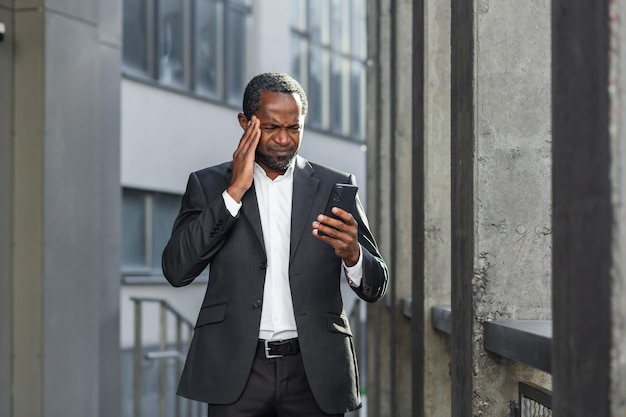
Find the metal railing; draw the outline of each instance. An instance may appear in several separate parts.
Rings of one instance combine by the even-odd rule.
[[[176,379],[180,376],[187,347],[193,333],[194,324],[183,316],[164,299],[140,297],[131,297],[134,307],[135,318],[134,323],[133,376],[133,417],[142,417],[142,402],[143,374],[142,369],[145,361],[158,361],[159,368],[158,373],[158,408],[160,417],[167,417],[167,360],[174,359]],[[158,304],[159,312],[158,351],[148,351],[144,345],[143,328],[143,309],[146,304]],[[187,416],[202,416],[206,414],[201,405],[198,403],[175,396],[174,417],[181,417],[184,410]],[[168,332],[173,327],[176,335],[172,338],[168,336]],[[173,319],[173,326],[168,316]]]
[[[519,393],[519,404],[512,405],[512,414],[516,417],[552,417],[553,415],[551,406],[552,392],[535,384],[519,382],[518,395]]]
[[[145,297],[131,297],[134,307],[133,387],[133,417],[144,417],[142,413],[142,396],[144,384],[143,377],[143,368],[146,362],[158,361],[158,403],[159,417],[167,417],[167,403],[168,391],[166,370],[167,360],[175,360],[175,366],[176,380],[180,376],[185,357],[185,353],[193,333],[194,324],[183,316],[164,299]],[[367,360],[365,323],[363,321],[365,317],[365,304],[357,298],[348,312],[354,338],[355,348],[360,356],[360,371],[363,384],[362,389],[365,389],[367,378],[366,364]],[[157,349],[149,351],[144,344],[143,322],[144,318],[144,308],[145,304],[157,304],[159,311],[159,324]],[[203,417],[207,415],[207,405],[176,396],[173,416],[180,417],[184,414],[189,417]],[[367,393],[363,391],[364,408],[346,415],[352,417],[363,415],[367,407]],[[175,333],[172,339],[167,332],[174,327]],[[168,319],[168,315],[175,320],[173,324]]]

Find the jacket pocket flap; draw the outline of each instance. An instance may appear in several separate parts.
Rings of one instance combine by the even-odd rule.
[[[352,336],[352,334],[349,322],[345,315],[340,315],[329,313],[327,315],[327,322],[328,330],[335,332],[344,334]]]
[[[208,324],[220,322],[224,320],[226,307],[226,303],[222,303],[224,304],[213,305],[202,308],[200,311],[195,328]]]

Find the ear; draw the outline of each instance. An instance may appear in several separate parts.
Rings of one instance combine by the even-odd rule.
[[[245,130],[248,126],[249,122],[245,115],[242,113],[238,113],[238,118],[240,126]]]

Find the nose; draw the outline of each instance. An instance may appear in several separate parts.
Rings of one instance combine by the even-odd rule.
[[[275,142],[281,145],[286,145],[291,142],[291,139],[288,128],[279,128],[276,133],[274,138]]]

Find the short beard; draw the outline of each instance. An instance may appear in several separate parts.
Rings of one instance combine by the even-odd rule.
[[[256,156],[260,162],[268,167],[273,170],[280,171],[286,171],[292,164],[296,156],[295,152],[291,157],[287,158],[282,158],[278,159],[262,153],[256,151]]]

